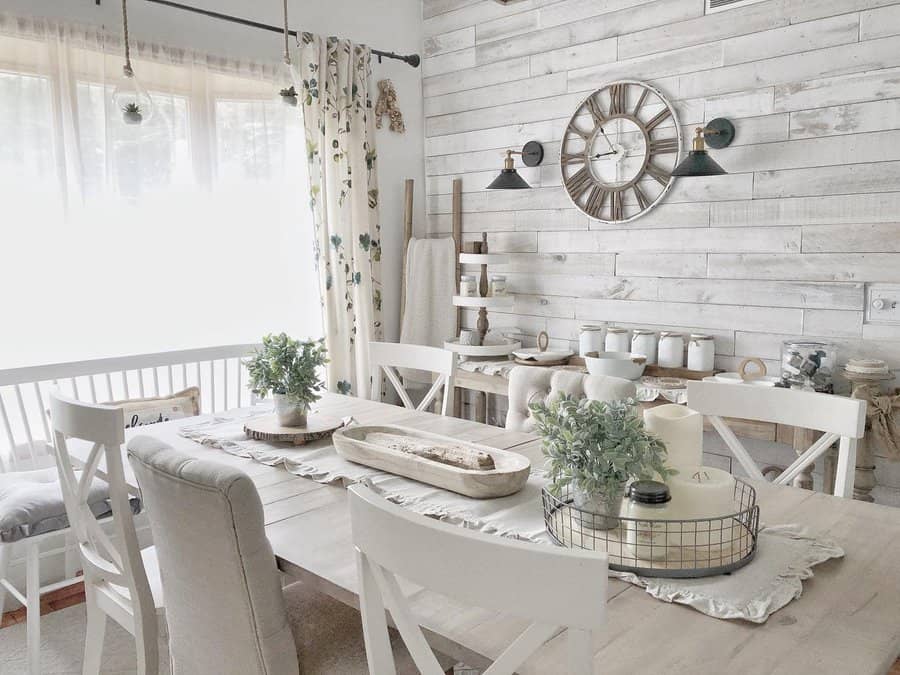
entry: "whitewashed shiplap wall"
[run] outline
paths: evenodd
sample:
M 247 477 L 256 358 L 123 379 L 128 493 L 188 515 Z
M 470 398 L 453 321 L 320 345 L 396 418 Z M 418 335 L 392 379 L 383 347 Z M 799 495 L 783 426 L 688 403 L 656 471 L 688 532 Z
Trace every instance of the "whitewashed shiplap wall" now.
M 716 336 L 718 367 L 731 368 L 744 356 L 761 356 L 776 368 L 782 339 L 801 336 L 833 339 L 847 355 L 881 356 L 900 368 L 900 328 L 864 325 L 865 282 L 900 282 L 900 0 L 771 0 L 705 17 L 703 0 L 525 0 L 506 6 L 487 0 L 424 0 L 425 58 L 423 66 L 429 233 L 450 231 L 451 179 L 463 178 L 463 230 L 472 238 L 486 230 L 494 251 L 510 251 L 509 286 L 517 295 L 513 315 L 493 315 L 495 325 L 517 325 L 529 340 L 544 329 L 557 341 L 575 341 L 580 323 L 601 320 L 625 325 L 704 331 Z M 608 227 L 574 211 L 561 185 L 557 155 L 562 132 L 577 103 L 590 91 L 622 77 L 655 83 L 675 103 L 685 131 L 718 115 L 734 119 L 738 133 L 734 146 L 714 154 L 731 175 L 708 179 L 681 179 L 656 211 L 628 225 Z M 535 139 L 542 141 L 548 154 L 543 167 L 520 170 L 535 190 L 486 193 L 483 188 L 501 167 L 502 150 Z

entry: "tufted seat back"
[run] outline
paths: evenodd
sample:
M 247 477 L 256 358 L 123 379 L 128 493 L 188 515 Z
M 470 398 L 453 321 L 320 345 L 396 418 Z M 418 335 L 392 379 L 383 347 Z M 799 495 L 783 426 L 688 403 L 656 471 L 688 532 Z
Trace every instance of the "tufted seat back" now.
M 558 370 L 542 367 L 518 366 L 511 371 L 509 381 L 509 406 L 506 421 L 506 429 L 527 432 L 534 431 L 534 422 L 528 407 L 531 403 L 551 400 L 563 394 L 603 401 L 612 401 L 636 396 L 636 385 L 631 381 L 615 377 L 587 375 L 576 371 Z

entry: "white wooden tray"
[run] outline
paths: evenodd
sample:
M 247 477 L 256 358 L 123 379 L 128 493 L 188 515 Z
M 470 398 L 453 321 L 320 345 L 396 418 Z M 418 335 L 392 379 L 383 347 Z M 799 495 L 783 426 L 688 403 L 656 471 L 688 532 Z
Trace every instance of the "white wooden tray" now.
M 335 431 L 332 438 L 337 453 L 351 461 L 415 480 L 474 498 L 496 498 L 514 494 L 524 487 L 530 472 L 530 461 L 522 455 L 444 436 L 399 426 L 358 425 Z M 465 469 L 445 464 L 365 441 L 366 435 L 377 432 L 402 435 L 421 440 L 467 447 L 487 453 L 492 457 L 496 468 L 490 471 Z
M 503 356 L 507 355 L 513 351 L 522 347 L 521 341 L 504 338 L 504 344 L 486 345 L 460 345 L 458 337 L 444 342 L 444 348 L 464 356 L 488 357 L 489 356 Z

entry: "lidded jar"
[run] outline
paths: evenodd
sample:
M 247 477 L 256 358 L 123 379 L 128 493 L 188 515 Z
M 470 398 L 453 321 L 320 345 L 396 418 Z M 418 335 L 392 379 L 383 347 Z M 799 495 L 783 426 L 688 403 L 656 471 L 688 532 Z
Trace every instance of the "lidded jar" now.
M 630 341 L 627 329 L 615 326 L 610 326 L 607 330 L 605 341 L 605 351 L 610 352 L 630 352 Z
M 460 296 L 467 297 L 478 297 L 478 289 L 475 277 L 471 275 L 460 275 Z
M 647 329 L 635 329 L 632 334 L 631 345 L 630 352 L 645 356 L 647 365 L 654 365 L 657 361 L 657 338 L 655 332 Z
M 596 352 L 598 353 L 604 351 L 604 336 L 605 324 L 590 324 L 588 325 L 581 325 L 579 333 L 579 354 L 582 358 L 589 353 Z
M 705 334 L 691 334 L 688 349 L 687 369 L 695 371 L 712 371 L 714 368 L 715 346 L 713 337 Z
M 684 338 L 681 333 L 665 331 L 660 334 L 658 346 L 658 366 L 666 368 L 680 368 L 684 366 Z
M 507 295 L 507 284 L 505 275 L 492 275 L 490 278 L 490 296 L 503 296 Z
M 621 515 L 625 534 L 626 547 L 630 554 L 638 559 L 649 560 L 665 560 L 667 553 L 667 526 L 665 521 L 667 505 L 672 499 L 667 485 L 657 481 L 642 480 L 633 482 L 629 487 L 628 496 L 624 503 Z

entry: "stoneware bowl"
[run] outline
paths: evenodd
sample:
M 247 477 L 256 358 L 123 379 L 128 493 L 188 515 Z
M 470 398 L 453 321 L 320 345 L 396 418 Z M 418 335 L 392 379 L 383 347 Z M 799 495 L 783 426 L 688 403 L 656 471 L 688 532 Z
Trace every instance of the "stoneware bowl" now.
M 588 372 L 592 375 L 600 375 L 617 377 L 630 380 L 637 380 L 642 376 L 646 365 L 646 356 L 639 354 L 624 352 L 602 352 L 598 354 L 590 353 L 584 357 Z

